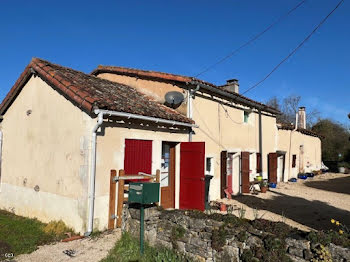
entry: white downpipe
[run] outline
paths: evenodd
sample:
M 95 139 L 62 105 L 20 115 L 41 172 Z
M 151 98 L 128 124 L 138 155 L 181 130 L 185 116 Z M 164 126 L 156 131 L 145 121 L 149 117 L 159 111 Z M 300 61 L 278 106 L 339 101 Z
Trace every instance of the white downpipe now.
M 95 109 L 94 113 L 98 115 L 98 120 L 96 124 L 92 130 L 91 147 L 91 157 L 90 170 L 89 193 L 88 202 L 89 206 L 88 225 L 88 231 L 83 235 L 88 236 L 92 233 L 93 229 L 94 209 L 95 190 L 96 166 L 96 139 L 97 135 L 96 133 L 98 129 L 102 124 L 104 115 L 113 116 L 118 116 L 128 118 L 139 119 L 159 123 L 189 127 L 198 127 L 197 125 L 175 121 L 139 115 L 115 111 L 103 110 Z
M 296 114 L 296 119 L 295 128 L 291 131 L 290 136 L 289 152 L 288 169 L 289 169 L 288 172 L 288 177 L 290 180 L 291 176 L 291 166 L 292 164 L 290 160 L 291 160 L 291 147 L 292 139 L 292 135 L 298 128 L 298 114 Z
M 96 132 L 103 122 L 103 113 L 102 112 L 98 113 L 98 120 L 92 131 L 91 148 L 91 154 L 90 171 L 89 192 L 89 206 L 88 227 L 88 231 L 83 235 L 88 236 L 92 233 L 93 229 L 94 209 L 95 188 L 96 164 Z
M 188 118 L 192 119 L 193 115 L 193 108 L 192 110 L 193 104 L 192 106 L 193 101 L 193 97 L 198 90 L 200 89 L 200 85 L 196 85 L 198 86 L 193 90 L 189 89 L 188 92 L 188 102 L 187 100 L 188 106 Z M 189 134 L 189 142 L 192 142 L 192 129 L 190 129 Z
M 192 119 L 192 94 L 190 90 L 188 92 L 188 118 Z M 192 142 L 192 131 L 190 128 L 188 141 L 191 142 Z

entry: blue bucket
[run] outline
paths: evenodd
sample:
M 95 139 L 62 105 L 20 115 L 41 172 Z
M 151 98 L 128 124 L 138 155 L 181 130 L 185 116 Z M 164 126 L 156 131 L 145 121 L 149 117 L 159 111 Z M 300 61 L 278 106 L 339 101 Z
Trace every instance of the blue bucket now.
M 305 180 L 309 177 L 308 176 L 304 174 L 302 174 L 298 175 L 298 178 L 301 179 Z
M 272 188 L 276 188 L 277 186 L 277 184 L 275 183 L 269 183 L 269 187 Z

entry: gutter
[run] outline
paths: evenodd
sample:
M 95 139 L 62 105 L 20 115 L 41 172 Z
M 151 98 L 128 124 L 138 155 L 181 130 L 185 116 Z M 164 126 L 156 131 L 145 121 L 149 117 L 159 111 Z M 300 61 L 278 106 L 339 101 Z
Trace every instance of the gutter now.
M 280 112 L 271 108 L 267 108 L 267 106 L 263 106 L 260 104 L 255 102 L 249 101 L 241 97 L 237 96 L 233 94 L 219 89 L 202 83 L 197 81 L 193 81 L 189 83 L 195 85 L 196 85 L 208 91 L 218 94 L 227 98 L 227 97 L 239 102 L 244 105 L 256 108 L 256 109 L 268 112 L 274 114 L 280 114 Z
M 95 109 L 94 112 L 98 117 L 97 124 L 92 128 L 91 149 L 91 155 L 90 172 L 89 189 L 88 204 L 89 208 L 88 225 L 88 230 L 83 234 L 86 236 L 90 236 L 93 230 L 94 208 L 95 191 L 96 171 L 96 145 L 97 147 L 96 139 L 97 135 L 96 133 L 98 129 L 103 123 L 103 115 L 110 116 L 116 116 L 128 118 L 137 119 L 158 123 L 162 123 L 164 124 L 188 127 L 191 129 L 190 134 L 193 128 L 198 128 L 199 126 L 194 124 L 186 123 L 175 121 L 158 118 L 145 116 L 134 114 L 114 111 Z

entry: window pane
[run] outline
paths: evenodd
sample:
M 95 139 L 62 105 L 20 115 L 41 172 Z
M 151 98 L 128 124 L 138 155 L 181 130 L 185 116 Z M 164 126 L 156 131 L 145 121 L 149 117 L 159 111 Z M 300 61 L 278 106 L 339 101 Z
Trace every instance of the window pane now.
M 161 165 L 161 169 L 160 186 L 163 187 L 169 186 L 169 175 L 170 157 L 170 148 L 169 144 L 163 142 L 162 145 L 162 154 Z
M 244 111 L 244 122 L 247 123 L 248 123 L 249 113 Z
M 212 168 L 211 165 L 211 159 L 212 158 L 208 157 L 206 159 L 206 170 L 209 174 L 210 173 Z

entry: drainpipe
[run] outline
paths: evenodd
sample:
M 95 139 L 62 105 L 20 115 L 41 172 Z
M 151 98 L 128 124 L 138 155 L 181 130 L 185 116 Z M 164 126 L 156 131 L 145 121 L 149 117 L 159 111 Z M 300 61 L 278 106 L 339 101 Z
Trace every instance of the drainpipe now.
M 192 108 L 192 96 L 194 97 L 196 92 L 200 89 L 200 85 L 198 84 L 194 90 L 191 90 L 191 88 L 189 88 L 188 95 L 188 118 L 192 119 L 192 113 L 193 115 Z M 192 130 L 190 127 L 189 134 L 189 142 L 192 142 Z
M 99 127 L 102 125 L 103 121 L 103 112 L 99 112 L 98 115 L 98 120 L 96 124 L 93 128 L 92 130 L 91 147 L 91 156 L 90 171 L 89 192 L 89 206 L 88 227 L 88 231 L 83 235 L 88 236 L 92 233 L 93 229 L 94 208 L 95 188 L 96 166 L 96 138 L 97 134 L 96 133 Z
M 260 174 L 262 177 L 263 173 L 263 147 L 262 142 L 263 144 L 262 135 L 262 117 L 261 110 L 259 110 L 259 144 L 260 160 Z
M 189 127 L 191 131 L 193 127 L 199 128 L 198 126 L 193 124 L 169 120 L 158 118 L 139 115 L 128 113 L 113 111 L 95 109 L 94 113 L 98 115 L 98 120 L 92 131 L 91 148 L 91 161 L 90 165 L 89 198 L 89 208 L 88 227 L 88 231 L 83 235 L 88 236 L 92 233 L 93 229 L 94 209 L 95 188 L 96 168 L 96 138 L 97 134 L 96 133 L 98 129 L 103 123 L 103 115 L 124 117 L 130 119 L 137 119 L 159 123 Z
M 288 168 L 288 176 L 290 179 L 291 175 L 291 149 L 292 137 L 292 133 L 294 133 L 298 128 L 298 114 L 296 114 L 296 123 L 294 129 L 291 131 L 290 136 L 289 152 Z

